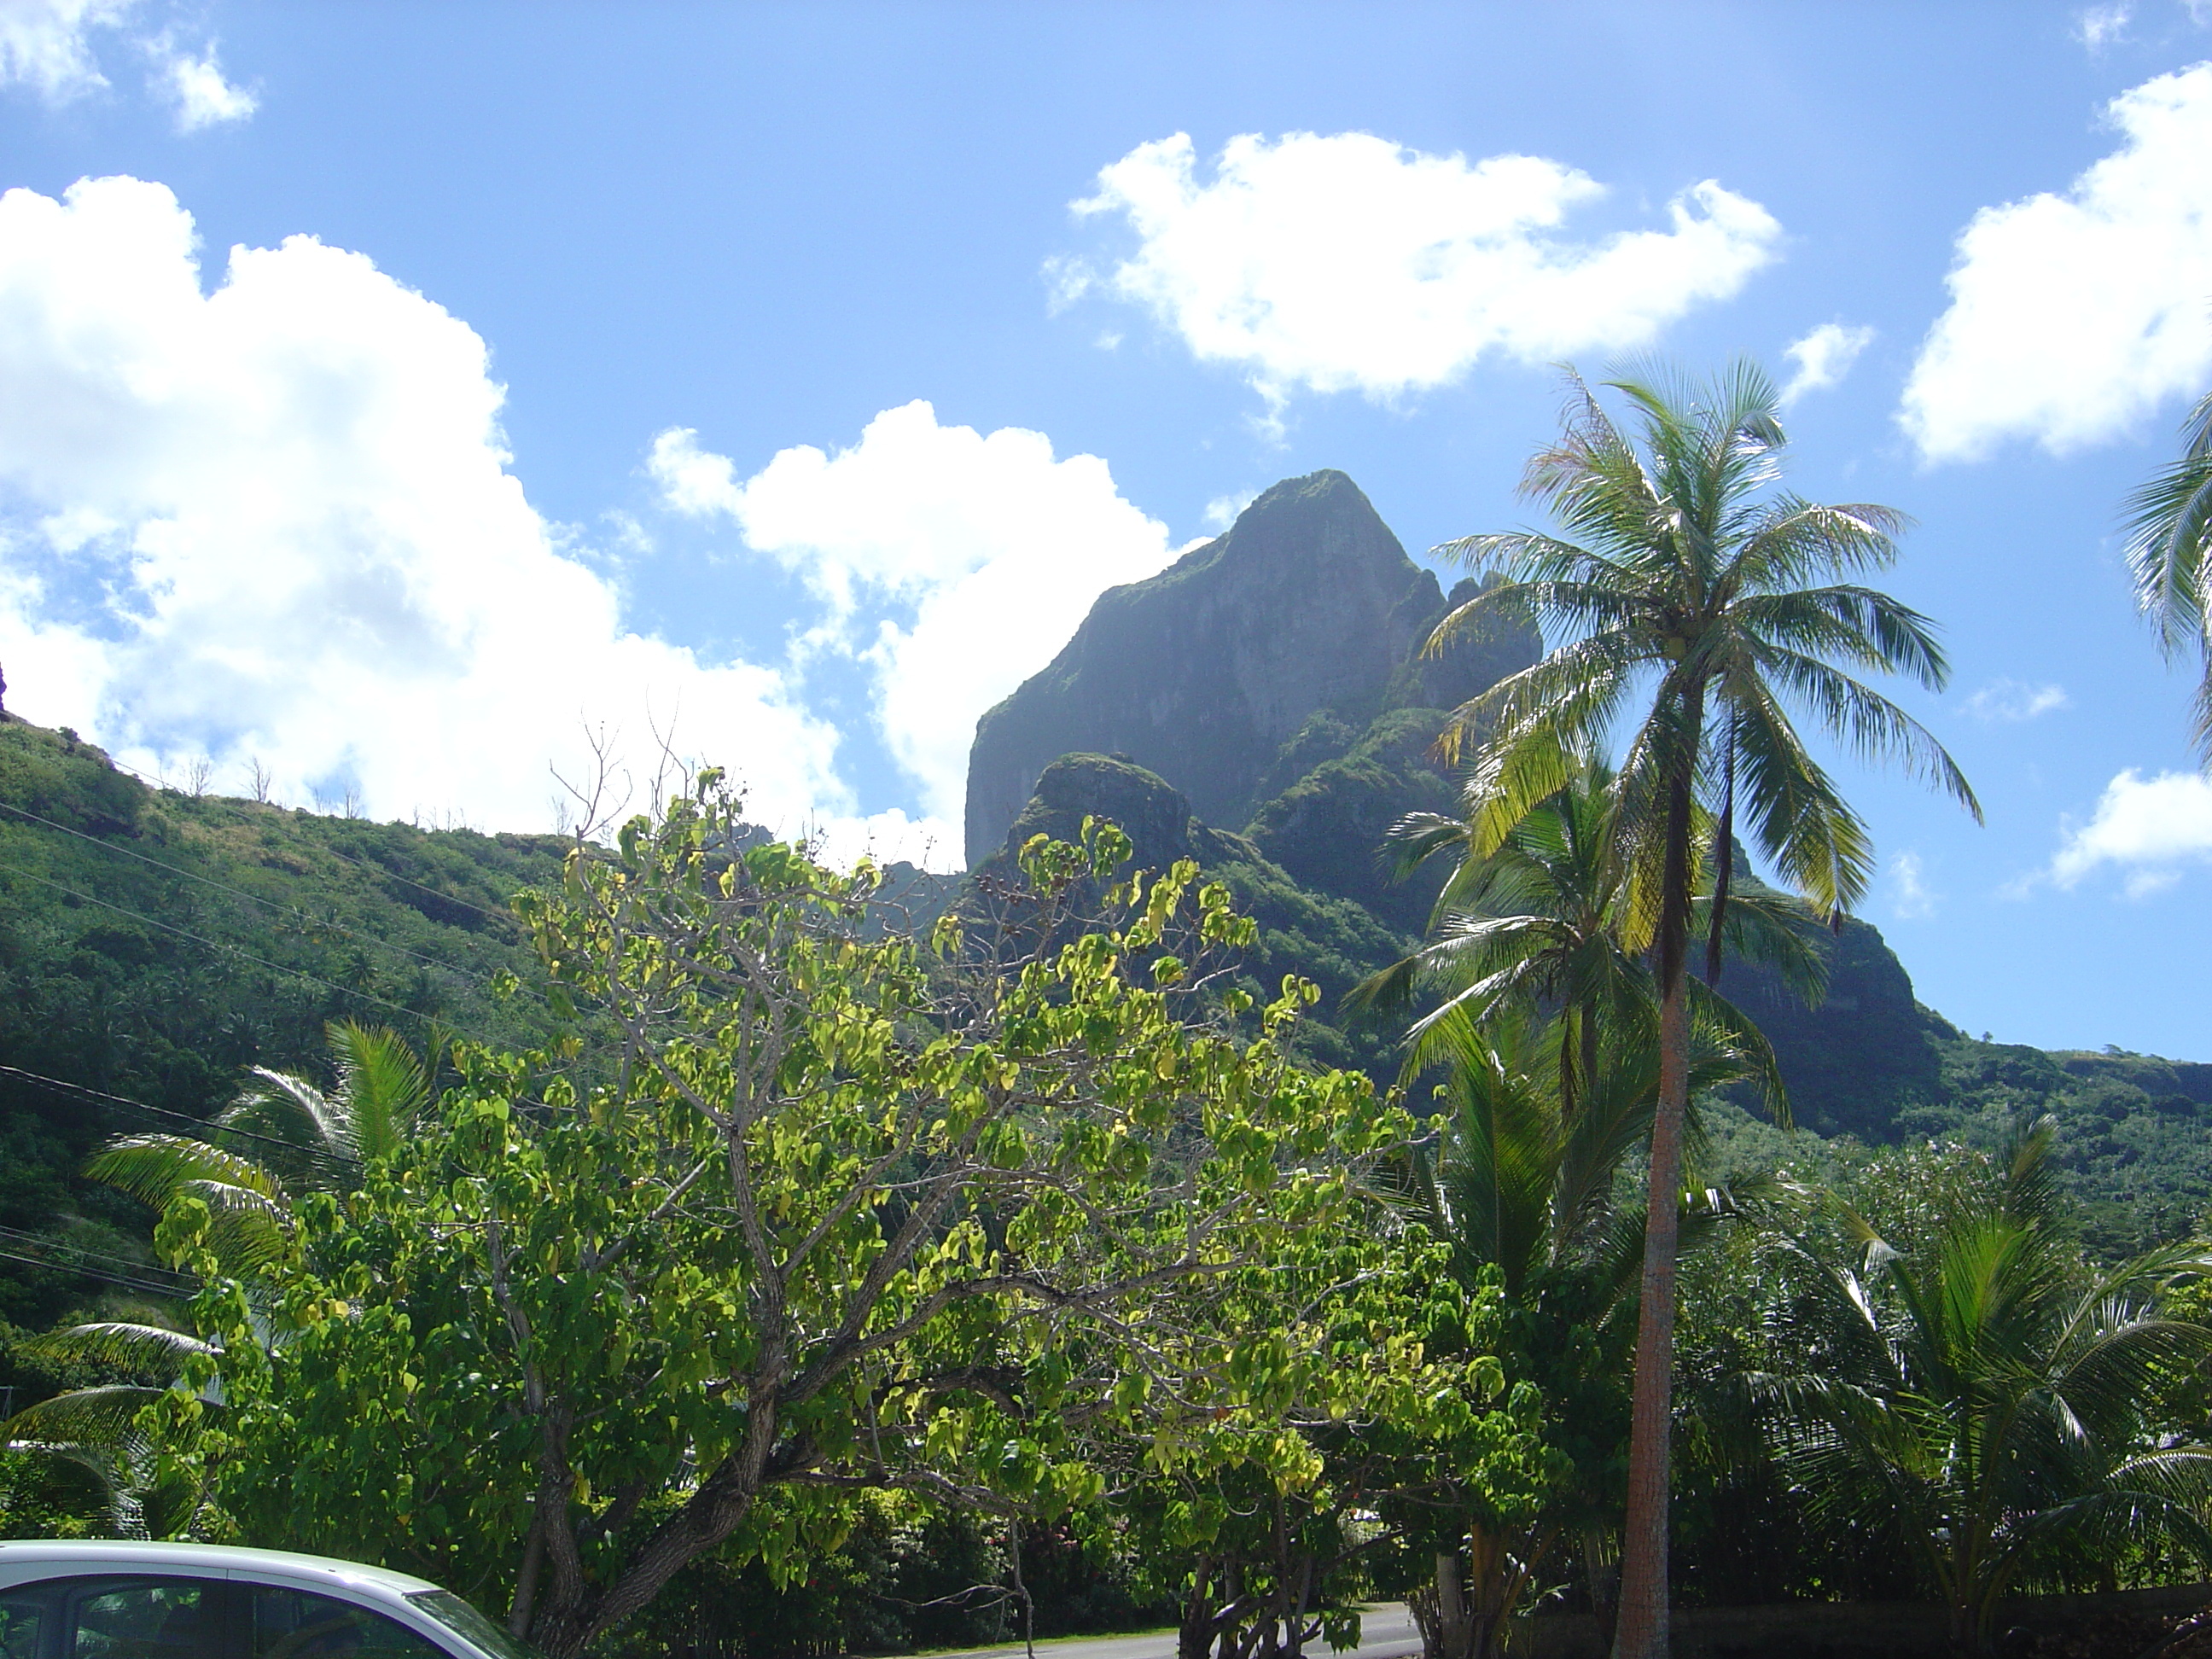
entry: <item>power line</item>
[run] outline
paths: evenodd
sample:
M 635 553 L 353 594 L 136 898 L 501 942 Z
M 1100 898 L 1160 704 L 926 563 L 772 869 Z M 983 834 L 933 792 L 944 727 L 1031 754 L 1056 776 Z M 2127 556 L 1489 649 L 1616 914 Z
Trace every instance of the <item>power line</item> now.
M 325 844 L 318 843 L 318 849 L 343 863 L 375 873 L 491 920 L 514 921 L 512 911 L 495 911 L 471 902 L 400 875 L 380 864 L 353 857 Z M 166 791 L 167 785 L 109 757 L 109 765 L 157 789 Z
M 10 1065 L 0 1064 L 0 1074 L 12 1075 L 38 1085 L 89 1097 L 105 1103 L 121 1106 L 157 1117 L 173 1120 L 195 1129 L 259 1141 L 295 1153 L 307 1150 L 293 1142 L 247 1130 L 216 1125 L 176 1110 L 157 1107 L 69 1080 L 56 1079 Z M 333 1151 L 321 1154 L 343 1162 L 358 1164 L 360 1160 Z
M 88 1267 L 73 1266 L 0 1248 L 0 1258 L 46 1269 L 64 1271 L 121 1288 L 145 1294 L 173 1297 L 179 1293 L 178 1287 L 155 1284 L 149 1281 L 127 1278 Z
M 131 859 L 156 869 L 222 890 L 257 904 L 295 916 L 312 926 L 328 927 L 347 936 L 479 982 L 487 982 L 489 976 L 351 928 L 337 921 L 317 918 L 300 908 L 268 899 L 216 878 L 193 872 L 37 815 L 12 804 L 0 801 L 0 809 L 92 844 L 115 855 Z
M 85 894 L 0 859 L 0 868 L 77 899 L 128 916 L 163 931 L 215 950 L 227 951 L 270 971 L 291 975 L 343 995 L 353 997 L 430 1024 L 435 1018 L 358 988 L 346 987 L 299 969 L 273 963 L 232 945 L 208 939 L 116 903 Z M 479 1034 L 470 1032 L 477 1040 L 496 1047 Z
M 38 1234 L 10 1227 L 0 1226 L 0 1239 L 34 1247 L 61 1251 L 87 1260 L 107 1262 L 135 1273 L 163 1274 L 190 1281 L 195 1276 L 133 1259 L 88 1249 Z

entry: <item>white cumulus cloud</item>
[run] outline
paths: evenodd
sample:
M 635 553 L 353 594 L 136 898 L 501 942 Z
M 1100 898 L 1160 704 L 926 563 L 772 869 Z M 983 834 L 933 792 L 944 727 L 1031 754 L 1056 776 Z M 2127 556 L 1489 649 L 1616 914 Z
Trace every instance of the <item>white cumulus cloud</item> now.
M 1205 179 L 1187 134 L 1142 144 L 1100 172 L 1097 195 L 1074 204 L 1079 216 L 1121 215 L 1140 240 L 1136 253 L 1101 275 L 1080 260 L 1055 259 L 1046 270 L 1058 306 L 1095 289 L 1147 308 L 1201 360 L 1238 365 L 1273 403 L 1297 387 L 1386 398 L 1453 382 L 1488 354 L 1539 362 L 1589 349 L 1641 346 L 1695 305 L 1726 299 L 1778 253 L 1782 228 L 1764 207 L 1710 180 L 1691 185 L 1668 205 L 1666 228 L 1578 238 L 1565 228 L 1571 214 L 1604 196 L 1604 187 L 1582 171 L 1542 157 L 1503 154 L 1478 160 L 1425 154 L 1363 132 L 1232 137 Z
M 1966 712 L 1986 723 L 2018 723 L 2068 707 L 2070 700 L 2063 688 L 2055 684 L 2033 685 L 2002 676 L 1981 687 L 1966 700 Z
M 0 85 L 24 85 L 50 101 L 62 102 L 106 85 L 90 37 L 95 30 L 117 27 L 133 9 L 138 0 L 0 0 Z
M 1200 520 L 1208 529 L 1218 532 L 1227 531 L 1241 514 L 1257 496 L 1257 490 L 1248 489 L 1229 493 L 1210 499 L 1202 513 Z
M 778 670 L 714 660 L 625 626 L 617 592 L 571 556 L 510 472 L 484 342 L 464 323 L 353 253 L 296 236 L 276 248 L 234 247 L 212 288 L 204 286 L 191 217 L 161 185 L 112 178 L 80 182 L 59 201 L 18 188 L 0 202 L 0 648 L 11 710 L 48 724 L 70 723 L 144 769 L 187 753 L 213 757 L 216 787 L 239 791 L 254 757 L 274 770 L 278 796 L 295 801 L 351 786 L 376 816 L 458 812 L 496 828 L 541 826 L 555 817 L 549 764 L 586 773 L 586 723 L 606 726 L 635 762 L 671 726 L 684 750 L 722 762 L 748 783 L 755 817 L 786 830 L 854 813 L 833 768 L 837 732 L 799 708 Z
M 2212 372 L 2212 64 L 2200 64 L 2146 82 L 2114 100 L 2106 112 L 2123 143 L 2079 176 L 2063 195 L 2047 192 L 1980 211 L 1960 234 L 1948 280 L 1950 303 L 1923 342 L 1906 386 L 1899 418 L 1928 460 L 1974 460 L 2007 439 L 2029 439 L 2059 454 L 2126 433 L 2163 401 L 2197 391 Z
M 2137 897 L 2172 884 L 2188 864 L 2212 861 L 2212 779 L 2197 773 L 2168 772 L 2147 780 L 2130 769 L 2118 775 L 2106 787 L 2088 824 L 2070 829 L 2048 872 L 2059 885 L 2071 887 L 2101 865 L 2114 865 L 2125 873 L 2127 892 Z
M 156 55 L 155 81 L 172 102 L 179 130 L 189 132 L 248 118 L 258 107 L 258 95 L 228 81 L 220 69 L 216 51 L 211 45 L 196 55 L 177 48 L 165 40 L 161 44 Z
M 1808 393 L 1832 387 L 1844 379 L 1859 356 L 1874 339 L 1877 331 L 1870 326 L 1850 326 L 1832 323 L 1819 325 L 1785 348 L 1785 354 L 1796 366 L 1780 396 L 1785 406 Z
M 957 826 L 963 816 L 966 762 L 977 717 L 1051 659 L 1104 588 L 1153 574 L 1175 556 L 1165 528 L 1121 497 L 1103 460 L 1083 453 L 1058 459 L 1042 433 L 940 425 L 930 404 L 919 401 L 878 414 L 853 447 L 830 453 L 807 445 L 783 450 L 742 482 L 731 459 L 701 448 L 688 428 L 662 433 L 647 465 L 670 507 L 691 515 L 732 518 L 748 545 L 799 575 L 826 611 L 812 641 L 848 650 L 866 664 L 873 682 L 876 720 L 896 760 L 919 786 L 925 820 Z M 944 830 L 947 848 L 957 849 L 961 835 Z
M 23 85 L 51 104 L 64 104 L 109 86 L 94 37 L 121 37 L 146 61 L 149 89 L 172 106 L 179 130 L 186 133 L 246 118 L 258 108 L 258 95 L 225 78 L 212 40 L 191 48 L 175 23 L 149 33 L 136 27 L 148 7 L 145 0 L 0 0 L 0 86 Z

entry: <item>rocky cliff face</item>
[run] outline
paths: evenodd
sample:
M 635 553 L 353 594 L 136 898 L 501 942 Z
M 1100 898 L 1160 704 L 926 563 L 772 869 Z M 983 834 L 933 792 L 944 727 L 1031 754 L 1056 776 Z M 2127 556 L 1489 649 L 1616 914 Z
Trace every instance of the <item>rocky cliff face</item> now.
M 1363 494 L 1343 473 L 1326 471 L 1279 483 L 1252 503 L 1228 534 L 1194 550 L 1160 576 L 1105 593 L 1060 657 L 980 721 L 970 765 L 966 841 L 971 864 L 1005 856 L 1038 831 L 1072 839 L 1086 814 L 1118 822 L 1135 842 L 1137 862 L 1155 868 L 1188 856 L 1229 884 L 1263 930 L 1251 969 L 1261 986 L 1295 970 L 1322 982 L 1327 994 L 1310 1038 L 1316 1058 L 1365 1065 L 1383 1082 L 1395 1073 L 1390 1032 L 1334 1024 L 1336 998 L 1359 977 L 1410 950 L 1425 930 L 1441 869 L 1405 884 L 1387 879 L 1378 858 L 1385 831 L 1408 811 L 1451 811 L 1456 792 L 1429 753 L 1447 710 L 1537 658 L 1534 631 L 1500 631 L 1437 661 L 1416 654 L 1437 618 L 1474 591 L 1464 582 L 1447 599 L 1432 576 L 1413 564 Z M 1873 927 L 1853 921 L 1832 945 L 1831 994 L 1819 1009 L 1805 1009 L 1764 971 L 1732 968 L 1724 988 L 1759 1019 L 1779 1055 L 1803 1123 L 1883 1138 L 1905 1109 L 1944 1097 L 1938 1041 L 1948 1029 L 1915 1002 L 1909 977 Z
M 965 839 L 971 865 L 994 853 L 1049 763 L 1071 750 L 1125 754 L 1187 795 L 1193 811 L 1215 824 L 1243 825 L 1260 799 L 1259 787 L 1283 750 L 1321 710 L 1338 714 L 1348 746 L 1389 705 L 1450 708 L 1537 654 L 1532 631 L 1468 646 L 1438 662 L 1415 657 L 1447 601 L 1433 575 L 1414 565 L 1361 491 L 1345 474 L 1329 470 L 1279 483 L 1251 503 L 1227 534 L 1193 550 L 1156 578 L 1108 591 L 1054 661 L 979 720 L 969 771 Z

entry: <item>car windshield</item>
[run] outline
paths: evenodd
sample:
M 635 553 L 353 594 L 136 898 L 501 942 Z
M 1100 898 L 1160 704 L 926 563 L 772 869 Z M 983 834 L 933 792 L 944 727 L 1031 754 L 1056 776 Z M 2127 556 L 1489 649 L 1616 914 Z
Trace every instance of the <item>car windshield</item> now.
M 480 1651 L 498 1659 L 544 1659 L 538 1650 L 486 1617 L 469 1601 L 449 1591 L 438 1589 L 410 1593 L 407 1599 L 414 1606 L 464 1638 Z

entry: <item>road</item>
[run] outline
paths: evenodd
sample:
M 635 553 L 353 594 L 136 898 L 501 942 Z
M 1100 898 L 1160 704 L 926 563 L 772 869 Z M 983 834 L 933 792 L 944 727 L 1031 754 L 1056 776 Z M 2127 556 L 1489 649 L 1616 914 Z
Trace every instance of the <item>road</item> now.
M 1403 1603 L 1370 1605 L 1362 1618 L 1362 1639 L 1358 1648 L 1334 1656 L 1318 1640 L 1307 1650 L 1310 1659 L 1404 1659 L 1420 1653 L 1420 1638 Z M 1038 1659 L 1175 1659 L 1176 1638 L 1172 1631 L 1139 1636 L 1114 1636 L 1039 1643 Z M 936 1655 L 932 1659 L 1026 1659 L 1023 1644 L 1016 1644 Z

